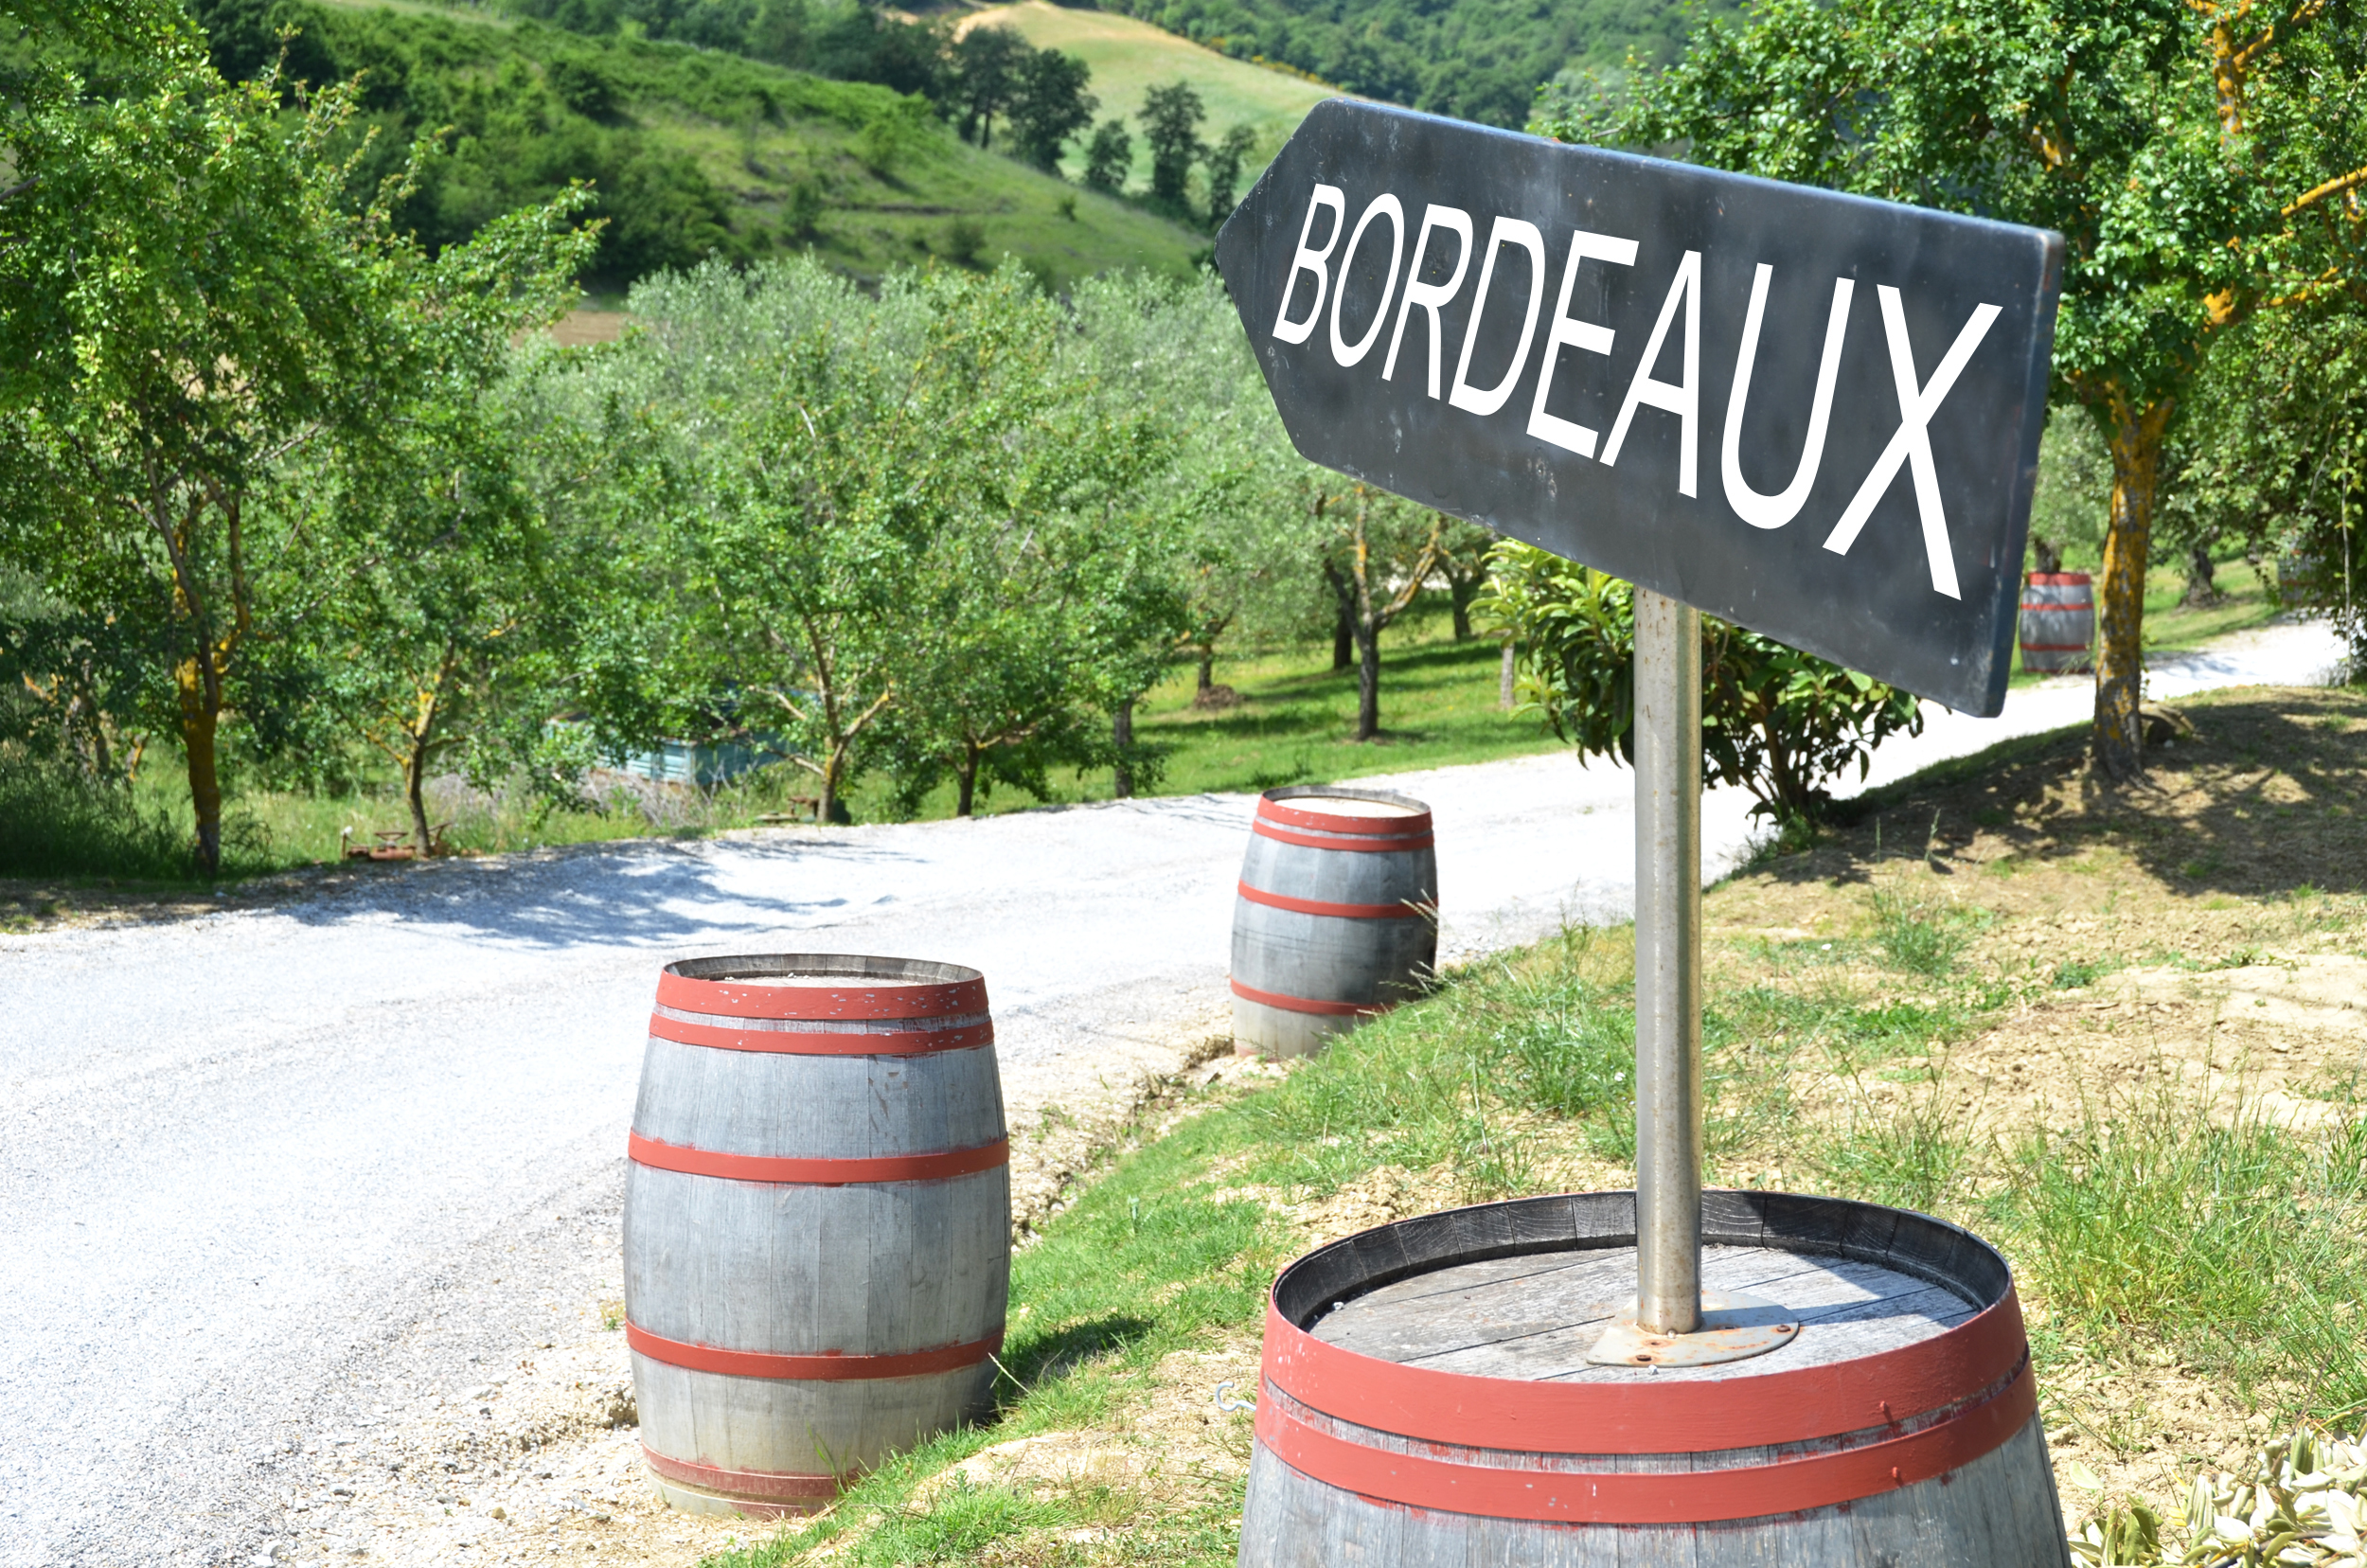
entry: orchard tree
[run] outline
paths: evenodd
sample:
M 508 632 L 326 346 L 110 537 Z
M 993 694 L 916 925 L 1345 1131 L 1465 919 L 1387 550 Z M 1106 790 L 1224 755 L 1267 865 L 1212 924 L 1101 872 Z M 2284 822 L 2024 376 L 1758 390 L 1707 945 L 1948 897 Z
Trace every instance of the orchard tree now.
M 1207 226 L 1212 232 L 1220 227 L 1235 208 L 1248 153 L 1256 137 L 1251 127 L 1237 124 L 1228 130 L 1219 143 L 1206 151 L 1205 163 L 1209 190 L 1208 197 Z
M 2350 5 L 2316 0 L 1760 0 L 1738 24 L 1706 18 L 1674 67 L 1631 78 L 1619 98 L 1603 94 L 1539 127 L 1560 138 L 1676 150 L 1704 165 L 2056 228 L 2068 243 L 2055 347 L 2055 391 L 2094 419 L 2112 456 L 2092 746 L 2107 775 L 2122 780 L 2141 774 L 2142 607 L 2167 431 L 2207 355 L 2234 327 L 2261 312 L 2361 294 L 2362 185 L 2367 185 L 2367 36 Z
M 290 634 L 308 644 L 328 705 L 398 767 L 419 856 L 436 851 L 423 790 L 433 766 L 458 755 L 488 775 L 534 746 L 547 714 L 568 580 L 550 539 L 552 517 L 537 486 L 536 434 L 506 401 L 514 334 L 556 321 L 578 295 L 573 280 L 593 251 L 593 233 L 565 228 L 566 203 L 497 219 L 468 245 L 448 250 L 423 272 L 417 303 L 420 382 L 363 436 L 323 447 L 318 461 L 295 463 L 276 488 L 280 503 L 314 512 L 303 525 L 321 542 L 277 597 L 294 607 Z
M 311 544 L 257 503 L 277 467 L 324 436 L 364 433 L 411 375 L 417 249 L 389 223 L 390 188 L 357 212 L 347 204 L 349 167 L 333 154 L 356 108 L 353 87 L 331 88 L 287 114 L 276 77 L 232 86 L 216 74 L 187 27 L 131 4 L 93 9 L 54 33 L 32 12 L 33 81 L 5 110 L 13 180 L 0 209 L 1 481 L 16 545 L 41 565 L 51 592 L 151 657 L 186 761 L 200 870 L 220 867 L 222 793 L 217 739 L 253 646 L 272 635 L 274 607 L 258 597 L 258 579 L 289 568 Z M 57 61 L 62 46 L 113 45 L 109 94 L 93 91 Z M 93 19 L 117 18 L 129 32 L 102 37 Z
M 1359 663 L 1359 702 L 1353 739 L 1361 743 L 1379 736 L 1379 633 L 1414 604 L 1428 578 L 1437 569 L 1449 520 L 1360 483 L 1339 490 L 1327 486 L 1316 491 L 1311 510 L 1328 528 L 1320 557 L 1322 572 L 1353 633 Z

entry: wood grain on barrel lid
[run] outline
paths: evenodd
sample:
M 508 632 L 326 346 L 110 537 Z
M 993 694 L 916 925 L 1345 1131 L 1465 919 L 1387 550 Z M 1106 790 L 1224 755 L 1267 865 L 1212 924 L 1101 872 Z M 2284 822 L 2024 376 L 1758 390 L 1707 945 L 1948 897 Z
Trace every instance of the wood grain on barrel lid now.
M 1319 1340 L 1387 1361 L 1481 1377 L 1593 1382 L 1710 1381 L 1826 1364 L 1916 1343 L 1970 1319 L 1975 1310 L 1961 1298 L 1918 1277 L 1869 1263 L 1753 1248 L 1712 1246 L 1703 1250 L 1704 1286 L 1750 1293 L 1776 1303 L 1803 1330 L 1789 1345 L 1749 1362 L 1683 1369 L 1589 1366 L 1584 1359 L 1604 1328 L 1633 1295 L 1636 1258 L 1632 1247 L 1529 1259 L 1500 1259 L 1457 1266 L 1397 1281 L 1332 1310 L 1308 1329 Z

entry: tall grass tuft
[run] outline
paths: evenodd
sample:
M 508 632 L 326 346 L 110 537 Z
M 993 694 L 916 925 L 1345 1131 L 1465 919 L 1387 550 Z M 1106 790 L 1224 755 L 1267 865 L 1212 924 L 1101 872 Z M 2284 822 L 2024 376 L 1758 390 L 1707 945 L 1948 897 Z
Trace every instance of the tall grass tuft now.
M 2280 1377 L 2299 1382 L 2313 1412 L 2337 1418 L 2367 1409 L 2367 1345 L 2358 1316 L 2367 1293 L 2367 1124 L 2355 1117 L 2317 1132 L 2287 1129 L 2252 1115 L 2216 1125 L 2201 1104 L 2161 1094 L 2091 1111 L 2072 1132 L 2030 1132 L 2004 1149 L 2004 1178 L 1987 1203 L 2021 1266 L 2067 1330 L 2107 1338 L 2141 1335 L 2171 1344 L 2192 1361 L 2245 1384 Z
M 93 780 L 78 769 L 0 749 L 0 875 L 19 877 L 87 877 L 168 882 L 195 878 L 189 833 L 166 811 L 142 805 L 128 788 L 107 786 Z

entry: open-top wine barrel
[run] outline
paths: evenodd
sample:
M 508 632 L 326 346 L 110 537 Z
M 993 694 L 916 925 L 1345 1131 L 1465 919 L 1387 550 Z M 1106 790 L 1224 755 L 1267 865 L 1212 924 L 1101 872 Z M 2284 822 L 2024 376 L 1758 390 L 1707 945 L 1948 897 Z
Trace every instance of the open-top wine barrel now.
M 699 1512 L 777 1514 L 815 1508 L 880 1459 L 950 1427 L 984 1403 L 1005 1327 L 1008 1275 L 1008 1149 L 985 982 L 974 970 L 892 957 L 792 954 L 687 959 L 661 973 L 631 1139 L 623 1224 L 627 1326 L 645 1455 L 667 1502 Z
M 2022 668 L 2027 670 L 2052 672 L 2083 670 L 2090 668 L 2096 619 L 2089 573 L 2032 573 L 2027 578 L 2020 604 L 2020 631 Z
M 1294 1057 L 1319 1051 L 1329 1036 L 1414 996 L 1435 959 L 1436 869 L 1431 811 L 1425 804 L 1398 794 L 1329 786 L 1305 786 L 1268 791 L 1260 797 L 1237 888 L 1231 968 L 1236 1048 L 1239 1053 Z
M 1704 1194 L 1702 1285 L 1760 1297 L 1799 1332 L 1768 1355 L 1705 1366 L 1590 1365 L 1585 1356 L 1636 1289 L 1634 1195 L 1621 1192 L 1522 1199 L 1398 1221 L 1318 1249 L 1282 1273 L 1270 1302 L 1240 1568 L 1329 1568 L 1351 1561 L 1398 1568 L 1568 1568 L 1600 1563 L 1630 1568 L 2068 1568 L 2065 1536 L 2037 1408 L 2028 1345 L 2006 1264 L 1970 1233 L 1919 1215 L 1849 1202 L 1752 1192 Z

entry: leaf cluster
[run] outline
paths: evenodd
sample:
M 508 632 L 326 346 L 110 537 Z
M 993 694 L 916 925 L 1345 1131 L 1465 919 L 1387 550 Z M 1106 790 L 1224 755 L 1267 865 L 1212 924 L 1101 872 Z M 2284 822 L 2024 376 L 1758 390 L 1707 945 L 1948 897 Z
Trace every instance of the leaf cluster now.
M 1784 824 L 1814 823 L 1830 801 L 1824 783 L 1855 766 L 1863 776 L 1875 746 L 1893 733 L 1919 734 L 1923 719 L 1914 696 L 1737 626 L 1702 618 L 1702 744 L 1707 782 L 1742 786 L 1759 802 L 1753 811 Z M 1494 549 L 1490 585 L 1474 607 L 1476 616 L 1516 640 L 1523 710 L 1536 713 L 1583 756 L 1634 757 L 1634 616 L 1632 585 L 1525 544 L 1508 541 Z

